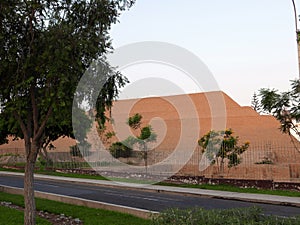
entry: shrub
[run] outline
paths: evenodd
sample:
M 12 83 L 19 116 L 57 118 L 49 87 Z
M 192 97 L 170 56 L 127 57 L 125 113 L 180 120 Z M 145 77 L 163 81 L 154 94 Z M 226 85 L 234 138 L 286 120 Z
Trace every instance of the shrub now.
M 73 157 L 74 156 L 82 157 L 82 155 L 77 144 L 76 145 L 70 146 L 70 153 Z
M 121 142 L 116 142 L 114 143 L 110 146 L 109 150 L 113 157 L 117 158 L 122 157 L 126 158 L 130 157 L 132 153 L 132 149 L 127 146 Z

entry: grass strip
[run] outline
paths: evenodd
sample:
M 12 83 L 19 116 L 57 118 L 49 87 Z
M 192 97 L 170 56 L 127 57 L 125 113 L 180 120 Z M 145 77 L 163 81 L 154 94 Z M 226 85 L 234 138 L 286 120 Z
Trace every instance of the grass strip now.
M 247 193 L 264 194 L 281 196 L 294 197 L 300 197 L 300 192 L 296 191 L 286 190 L 272 190 L 268 189 L 248 188 L 243 188 L 225 184 L 214 185 L 212 184 L 174 184 L 163 182 L 162 182 L 158 184 L 160 185 L 167 186 L 172 186 L 186 188 L 194 188 L 211 190 L 224 191 L 234 192 L 243 193 Z
M 21 211 L 14 209 L 9 208 L 4 206 L 0 206 L 0 225 L 17 225 L 24 224 L 24 213 Z M 36 220 L 36 224 L 39 225 L 51 225 L 51 223 L 45 219 L 44 219 L 37 217 Z
M 101 209 L 97 209 L 63 203 L 44 199 L 36 198 L 36 207 L 40 212 L 40 210 L 56 214 L 63 214 L 74 218 L 78 218 L 84 222 L 84 224 L 93 225 L 149 225 L 151 221 L 133 216 L 132 215 L 116 212 Z M 18 205 L 24 207 L 24 201 L 23 196 L 19 195 L 14 195 L 6 193 L 0 192 L 0 201 L 12 202 L 13 204 Z M 10 222 L 9 218 L 11 214 L 7 214 L 1 212 L 1 221 L 5 221 L 4 225 L 17 224 L 23 224 L 19 220 L 18 223 Z M 40 224 L 46 224 L 42 220 Z M 22 218 L 23 216 L 23 212 L 20 212 Z M 15 213 L 19 215 L 19 212 Z

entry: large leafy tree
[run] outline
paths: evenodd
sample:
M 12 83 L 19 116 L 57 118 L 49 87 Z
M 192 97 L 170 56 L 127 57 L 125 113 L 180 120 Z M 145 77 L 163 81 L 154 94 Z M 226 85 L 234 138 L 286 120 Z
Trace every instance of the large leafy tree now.
M 23 138 L 25 142 L 26 160 L 24 183 L 25 213 L 24 224 L 35 224 L 35 203 L 34 198 L 33 175 L 36 159 L 40 150 L 47 142 L 52 141 L 62 135 L 72 135 L 71 116 L 73 97 L 76 86 L 86 69 L 92 61 L 98 59 L 111 48 L 109 33 L 111 25 L 116 22 L 121 11 L 127 9 L 133 4 L 133 0 L 9 0 L 0 0 L 0 7 L 0 129 L 0 141 L 4 142 L 8 135 Z M 97 102 L 99 120 L 103 121 L 105 106 L 110 106 L 113 99 L 117 95 L 118 81 L 121 87 L 126 81 L 120 74 L 109 68 L 106 75 L 106 84 L 101 92 Z
M 274 116 L 281 124 L 280 128 L 282 132 L 291 135 L 291 130 L 293 130 L 296 135 L 300 138 L 299 126 L 297 128 L 297 124 L 300 120 L 300 80 L 292 80 L 291 83 L 291 90 L 284 92 L 280 93 L 277 89 L 264 88 L 259 90 L 260 103 L 262 110 L 263 108 L 263 112 Z

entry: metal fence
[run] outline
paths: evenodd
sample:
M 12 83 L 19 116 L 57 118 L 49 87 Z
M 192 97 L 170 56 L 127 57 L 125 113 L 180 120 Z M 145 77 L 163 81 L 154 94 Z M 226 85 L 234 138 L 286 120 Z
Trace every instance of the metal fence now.
M 188 163 L 178 172 L 178 175 L 189 176 L 203 176 L 211 178 L 215 177 L 219 177 L 237 179 L 275 180 L 277 181 L 296 182 L 300 181 L 300 143 L 283 144 L 279 142 L 264 141 L 264 142 L 251 143 L 249 147 L 245 152 L 241 154 L 241 162 L 235 166 L 228 167 L 228 159 L 224 159 L 224 166 L 222 170 L 220 168 L 220 158 L 218 163 L 212 164 L 206 160 L 206 157 L 200 148 L 196 148 Z M 112 156 L 108 158 L 100 163 L 96 160 L 102 156 L 94 153 L 92 156 L 86 153 L 85 157 L 75 156 L 67 152 L 61 152 L 49 151 L 47 160 L 39 156 L 37 164 L 48 168 L 79 169 L 89 169 L 95 167 L 111 165 L 114 160 Z M 0 164 L 20 165 L 25 162 L 24 149 L 18 148 L 12 148 L 10 149 L 0 149 Z M 170 156 L 171 152 L 153 149 L 147 153 L 147 165 L 152 165 L 162 161 Z M 145 161 L 141 156 L 140 152 L 136 151 L 131 158 L 119 158 L 120 161 L 133 165 L 144 165 Z M 179 156 L 178 161 L 173 161 L 173 163 L 182 163 Z M 182 154 L 186 154 L 183 148 Z
M 23 148 L 6 148 L 4 149 L 0 149 L 0 155 L 7 155 L 11 154 L 16 155 L 21 154 L 22 156 L 25 152 L 25 149 Z
M 235 166 L 228 167 L 228 161 L 224 163 L 224 170 L 220 172 L 220 165 L 215 164 L 213 165 L 209 164 L 204 167 L 205 169 L 199 170 L 199 166 L 205 157 L 200 149 L 196 150 L 189 163 L 180 171 L 180 175 L 200 176 L 211 177 L 220 177 L 238 179 L 250 179 L 265 180 L 288 181 L 286 182 L 295 181 L 300 181 L 300 143 L 288 143 L 283 144 L 279 142 L 264 141 L 262 142 L 251 143 L 249 147 L 241 156 L 241 162 Z

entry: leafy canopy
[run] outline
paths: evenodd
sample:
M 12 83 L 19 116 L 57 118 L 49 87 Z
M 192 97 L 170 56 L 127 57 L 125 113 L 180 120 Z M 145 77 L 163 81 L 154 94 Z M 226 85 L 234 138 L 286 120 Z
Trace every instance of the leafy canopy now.
M 147 125 L 143 127 L 141 127 L 142 121 L 142 115 L 138 113 L 136 113 L 136 114 L 128 118 L 127 123 L 129 126 L 135 130 L 139 129 L 140 130 L 140 134 L 136 137 L 131 137 L 133 136 L 128 137 L 125 141 L 127 143 L 131 146 L 137 143 L 141 148 L 142 150 L 146 151 L 147 149 L 147 143 L 154 142 L 156 141 L 157 135 L 154 133 L 152 128 L 151 125 Z
M 93 60 L 97 60 L 112 48 L 109 33 L 112 24 L 117 22 L 117 18 L 121 12 L 132 5 L 134 1 L 126 0 L 121 1 L 103 0 L 84 1 L 80 0 L 61 0 L 57 1 L 47 0 L 28 1 L 24 0 L 1 0 L 0 5 L 0 107 L 0 131 L 0 141 L 5 143 L 5 139 L 9 134 L 28 139 L 30 138 L 37 143 L 39 148 L 47 139 L 54 140 L 63 135 L 72 136 L 71 117 L 73 97 L 76 86 L 84 72 Z M 111 106 L 111 102 L 118 94 L 118 84 L 123 85 L 128 81 L 121 74 L 117 72 L 107 64 L 107 71 L 105 75 L 105 86 L 102 90 L 97 102 L 97 110 L 100 121 L 105 121 L 103 112 L 107 106 Z
M 291 90 L 284 92 L 279 93 L 279 91 L 274 89 L 264 88 L 259 90 L 260 104 L 263 110 L 263 113 L 271 114 L 279 121 L 281 125 L 280 129 L 284 133 L 290 134 L 291 129 L 295 131 L 296 134 L 300 137 L 299 129 L 296 124 L 300 121 L 300 80 L 292 80 L 291 83 Z
M 230 129 L 223 131 L 210 131 L 198 140 L 198 145 L 202 148 L 202 152 L 205 153 L 206 157 L 210 160 L 211 164 L 220 163 L 220 170 L 223 170 L 223 164 L 226 162 L 223 160 L 227 159 L 229 168 L 237 165 L 241 163 L 241 154 L 247 150 L 249 146 L 249 142 L 246 142 L 242 145 L 238 145 L 238 141 L 239 137 L 233 135 L 233 131 Z

